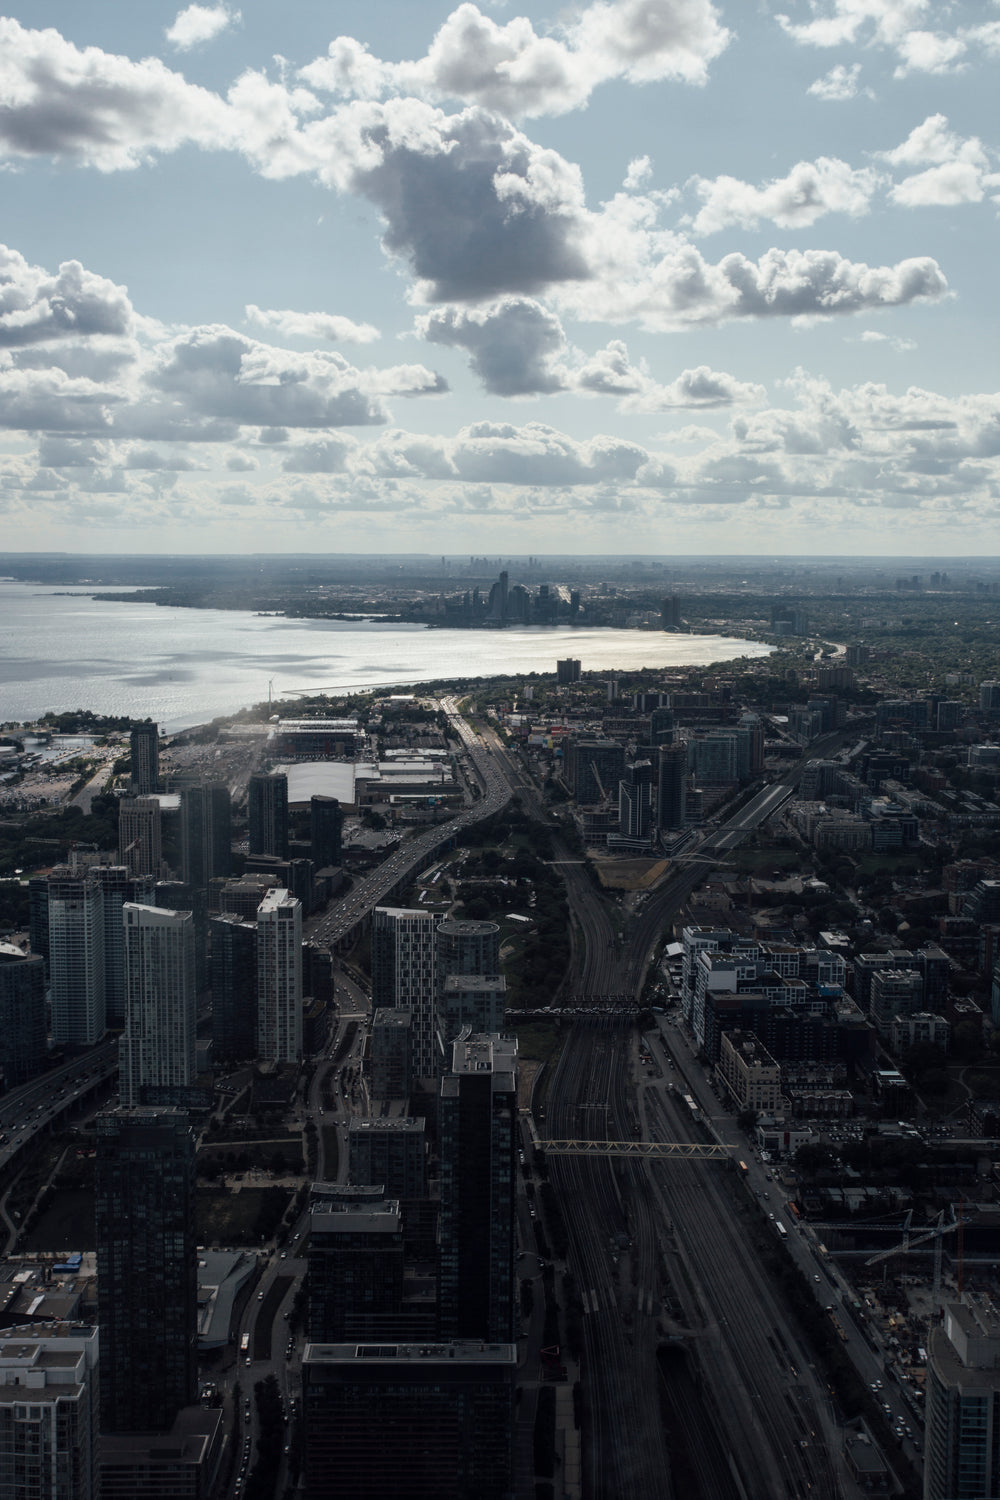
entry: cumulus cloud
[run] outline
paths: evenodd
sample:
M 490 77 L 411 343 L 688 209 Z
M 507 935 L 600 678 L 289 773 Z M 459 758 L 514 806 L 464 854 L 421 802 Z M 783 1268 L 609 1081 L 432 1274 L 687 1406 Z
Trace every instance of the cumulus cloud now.
M 853 169 L 840 159 L 822 157 L 813 162 L 798 162 L 783 179 L 774 179 L 761 188 L 725 175 L 711 180 L 694 178 L 691 184 L 704 205 L 691 223 L 695 234 L 708 234 L 737 225 L 754 229 L 763 218 L 787 229 L 807 227 L 829 212 L 841 212 L 857 217 L 868 212 L 871 198 L 879 183 L 879 174 L 871 169 Z
M 353 100 L 318 119 L 313 95 L 244 73 L 223 101 L 191 86 L 153 59 L 137 64 L 91 49 L 82 53 L 53 32 L 27 32 L 15 22 L 0 22 L 0 91 L 9 103 L 0 116 L 0 142 L 10 150 L 66 152 L 107 169 L 133 165 L 151 148 L 170 150 L 187 140 L 244 152 L 262 174 L 278 178 L 308 172 L 329 187 L 365 196 L 383 215 L 385 251 L 407 264 L 414 278 L 413 299 L 433 303 L 482 303 L 506 296 L 533 297 L 546 292 L 578 317 L 613 322 L 639 318 L 649 327 L 668 328 L 748 316 L 816 316 L 942 295 L 945 278 L 930 259 L 874 268 L 850 262 L 832 251 L 768 252 L 757 264 L 735 255 L 711 266 L 681 235 L 668 233 L 657 222 L 664 194 L 619 193 L 595 212 L 587 208 L 579 167 L 532 141 L 507 120 L 476 105 L 450 116 L 419 99 Z M 759 188 L 720 180 L 706 188 L 703 223 L 771 211 L 781 223 L 808 223 L 829 205 L 860 212 L 869 180 L 833 161 L 802 166 L 782 182 Z M 699 6 L 653 0 L 625 0 L 583 11 L 577 28 L 639 75 L 645 69 L 643 44 L 657 57 L 671 28 L 686 25 Z
M 297 445 L 283 460 L 282 467 L 285 472 L 296 473 L 342 473 L 346 468 L 346 460 L 352 446 L 345 440 L 329 438 Z
M 240 11 L 232 11 L 224 4 L 209 6 L 193 4 L 178 13 L 173 23 L 165 32 L 166 38 L 177 50 L 187 50 L 214 39 L 229 27 L 242 19 Z
M 449 458 L 457 478 L 470 482 L 538 485 L 591 484 L 607 480 L 627 480 L 633 478 L 647 458 L 645 448 L 604 434 L 581 443 L 544 424 L 531 423 L 518 427 L 511 424 L 480 422 L 464 428 L 450 448 Z
M 584 105 L 597 85 L 618 77 L 638 83 L 668 80 L 699 84 L 706 80 L 708 65 L 724 50 L 729 37 L 709 0 L 600 0 L 581 11 L 558 35 L 540 36 L 524 16 L 500 26 L 471 3 L 461 4 L 444 22 L 423 59 L 396 63 L 382 62 L 352 37 L 340 36 L 331 43 L 327 55 L 301 70 L 310 87 L 370 100 L 398 92 L 434 100 L 458 99 L 517 117 L 565 113 Z
M 942 7 L 933 5 L 930 0 L 810 0 L 813 17 L 807 22 L 795 22 L 786 14 L 777 17 L 785 32 L 799 43 L 823 48 L 853 44 L 884 47 L 897 55 L 896 77 L 904 77 L 913 72 L 946 73 L 958 70 L 977 54 L 995 56 L 1000 49 L 1000 22 L 987 22 L 931 31 L 922 22 L 940 20 Z
M 61 432 L 91 431 L 110 428 L 115 399 L 114 393 L 88 379 L 69 377 L 61 369 L 23 370 L 0 365 L 0 427 L 13 430 Z
M 416 280 L 413 297 L 432 303 L 483 303 L 508 294 L 533 297 L 546 292 L 565 310 L 585 319 L 616 322 L 640 317 L 649 327 L 666 328 L 752 316 L 810 316 L 843 313 L 943 295 L 947 285 L 937 263 L 924 257 L 877 268 L 849 261 L 834 251 L 769 251 L 755 263 L 735 254 L 712 266 L 685 237 L 659 228 L 657 196 L 619 193 L 596 212 L 587 209 L 580 170 L 553 150 L 540 147 L 504 119 L 473 107 L 451 117 L 415 99 L 346 104 L 334 119 L 309 125 L 302 133 L 321 177 L 333 186 L 363 194 L 379 208 L 386 225 L 383 243 L 389 253 L 407 262 Z M 819 182 L 849 208 L 859 204 L 866 177 L 832 168 Z M 784 212 L 795 218 L 794 192 L 786 190 Z
M 30 263 L 17 251 L 0 244 L 0 349 L 28 345 L 65 338 L 68 334 L 82 341 L 99 336 L 120 338 L 130 336 L 133 331 L 133 312 L 125 289 L 88 271 L 77 260 L 63 263 L 55 277 Z
M 472 369 L 489 392 L 506 397 L 570 392 L 616 397 L 622 411 L 658 412 L 680 407 L 723 406 L 762 400 L 765 394 L 762 386 L 745 383 L 704 366 L 683 372 L 671 385 L 657 384 L 645 366 L 632 364 L 625 343 L 617 339 L 587 358 L 569 347 L 561 322 L 551 311 L 532 299 L 508 298 L 484 308 L 469 311 L 458 308 L 439 309 L 417 320 L 416 330 L 430 341 L 461 347 L 469 353 Z
M 559 362 L 566 352 L 566 339 L 558 318 L 533 299 L 506 298 L 483 309 L 466 310 L 453 307 L 441 309 L 417 320 L 417 331 L 431 342 L 460 347 L 469 352 L 471 366 L 487 391 L 504 396 L 534 395 L 566 389 L 568 372 Z
M 889 194 L 893 201 L 907 207 L 948 206 L 981 201 L 989 189 L 1000 186 L 1000 175 L 990 171 L 990 159 L 979 137 L 962 138 L 950 129 L 946 115 L 936 114 L 926 118 L 898 147 L 880 154 L 893 166 L 924 166 L 924 170 L 913 174 L 894 186 Z
M 654 330 L 716 324 L 742 318 L 838 316 L 943 297 L 948 284 L 935 260 L 923 256 L 879 268 L 851 261 L 834 251 L 769 249 L 756 262 L 736 252 L 713 264 L 706 261 L 695 246 L 680 241 L 654 265 L 642 266 L 634 279 L 602 283 L 600 314 L 607 322 L 637 318 Z M 582 294 L 558 287 L 555 300 L 588 317 L 587 291 Z
M 247 319 L 286 338 L 297 338 L 318 341 L 364 344 L 380 338 L 379 330 L 371 324 L 356 322 L 345 316 L 318 312 L 302 313 L 289 310 L 264 309 L 249 303 L 245 309 Z
M 635 158 L 629 162 L 623 186 L 626 191 L 635 191 L 644 185 L 652 175 L 652 163 L 648 154 Z
M 53 29 L 29 30 L 12 18 L 0 18 L 0 152 L 15 157 L 62 155 L 107 171 L 134 167 L 151 151 L 169 151 L 189 142 L 216 147 L 235 144 L 236 136 L 231 108 L 211 92 L 191 84 L 153 57 L 138 62 L 91 47 L 79 49 Z
M 807 89 L 807 94 L 829 102 L 840 102 L 854 98 L 858 95 L 861 64 L 854 64 L 849 67 L 843 64 L 838 64 L 822 77 L 814 81 Z

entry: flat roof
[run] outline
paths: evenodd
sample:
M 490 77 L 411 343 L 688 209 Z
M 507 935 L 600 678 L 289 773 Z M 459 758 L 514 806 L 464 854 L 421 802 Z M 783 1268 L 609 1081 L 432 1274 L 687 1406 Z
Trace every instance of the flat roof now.
M 457 1340 L 452 1342 L 383 1344 L 373 1343 L 306 1344 L 303 1363 L 397 1364 L 404 1361 L 424 1365 L 445 1363 L 492 1364 L 500 1367 L 516 1365 L 517 1353 L 515 1344 L 487 1344 L 474 1340 Z

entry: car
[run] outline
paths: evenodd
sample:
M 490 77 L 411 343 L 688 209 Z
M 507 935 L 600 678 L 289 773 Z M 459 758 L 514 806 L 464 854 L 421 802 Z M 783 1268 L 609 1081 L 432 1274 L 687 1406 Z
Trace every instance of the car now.
M 247 1368 L 251 1367 L 252 1363 L 251 1357 L 248 1354 L 245 1358 L 245 1365 Z
M 814 1274 L 814 1282 L 818 1284 L 821 1282 L 821 1278 L 819 1274 Z

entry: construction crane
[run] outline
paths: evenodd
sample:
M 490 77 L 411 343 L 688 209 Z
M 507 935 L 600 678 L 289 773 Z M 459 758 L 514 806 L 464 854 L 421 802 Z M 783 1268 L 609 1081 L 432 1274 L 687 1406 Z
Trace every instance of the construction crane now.
M 688 1142 L 605 1141 L 591 1140 L 542 1140 L 537 1145 L 548 1155 L 571 1156 L 626 1157 L 667 1160 L 725 1159 L 740 1148 L 720 1143 Z
M 949 1222 L 945 1223 L 943 1210 L 939 1214 L 934 1226 L 913 1236 L 909 1233 L 912 1214 L 912 1209 L 904 1221 L 902 1242 L 872 1256 L 864 1262 L 865 1268 L 881 1263 L 897 1255 L 905 1255 L 915 1248 L 936 1239 L 933 1288 L 936 1292 L 940 1286 L 942 1252 L 944 1236 L 960 1229 L 961 1221 L 953 1216 Z

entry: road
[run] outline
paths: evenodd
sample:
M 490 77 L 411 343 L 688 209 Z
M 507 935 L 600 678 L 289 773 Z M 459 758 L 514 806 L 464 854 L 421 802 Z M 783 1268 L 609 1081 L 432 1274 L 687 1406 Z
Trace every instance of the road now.
M 511 798 L 509 783 L 499 770 L 492 752 L 486 749 L 461 715 L 455 699 L 441 699 L 441 705 L 462 742 L 482 788 L 482 795 L 460 814 L 425 830 L 406 842 L 376 869 L 355 884 L 349 893 L 324 914 L 307 925 L 310 940 L 334 948 L 354 931 L 368 916 L 374 907 L 392 898 L 394 892 L 404 886 L 464 829 L 500 810 Z

